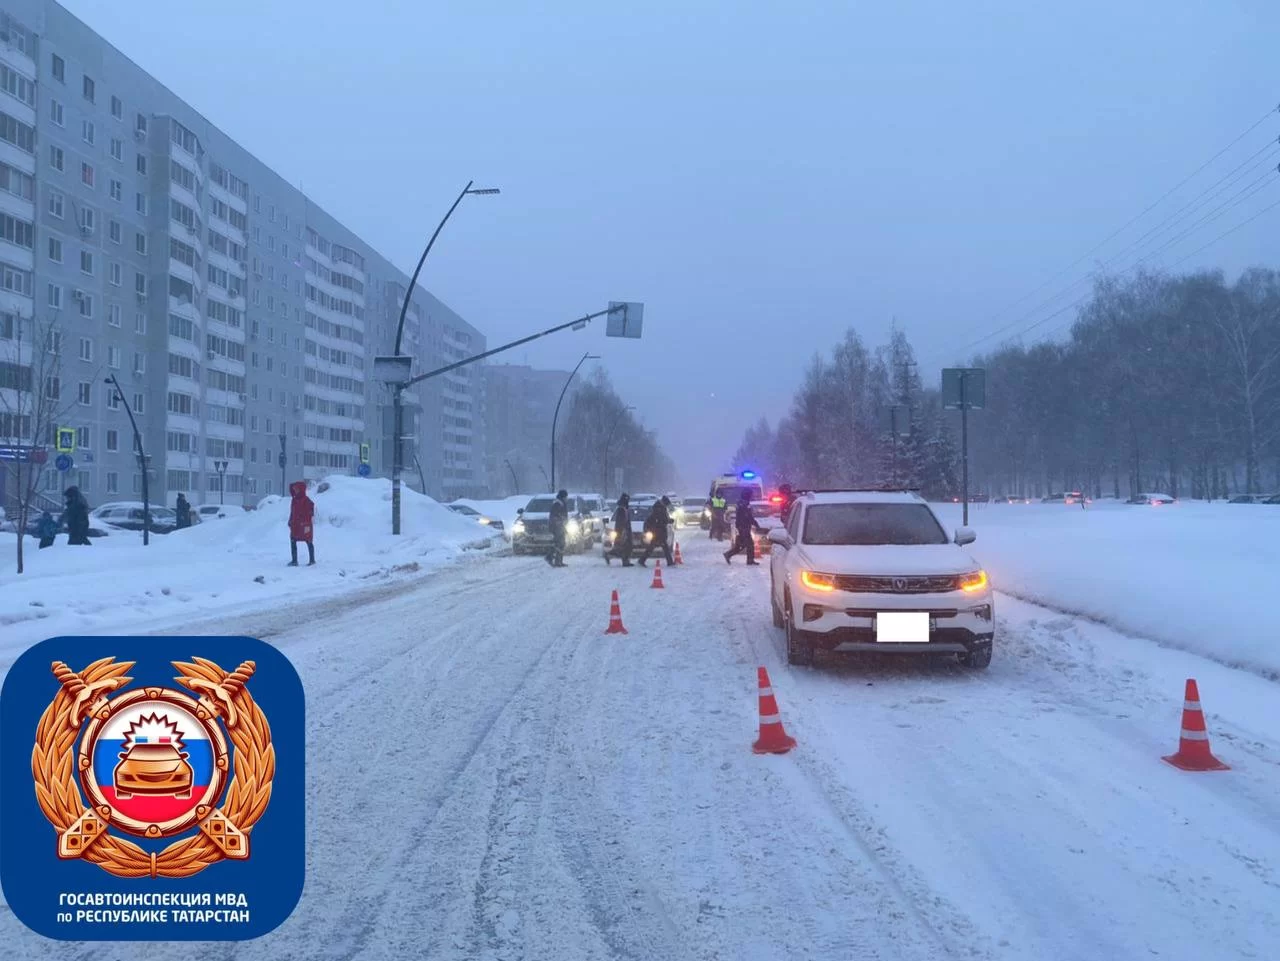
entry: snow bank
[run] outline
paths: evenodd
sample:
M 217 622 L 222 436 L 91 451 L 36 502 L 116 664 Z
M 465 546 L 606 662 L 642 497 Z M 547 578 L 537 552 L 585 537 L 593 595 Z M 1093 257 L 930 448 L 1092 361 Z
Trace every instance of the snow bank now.
M 1280 508 L 1270 505 L 1184 503 L 1132 506 L 1104 501 L 1082 508 L 1062 505 L 981 505 L 970 510 L 970 525 L 979 535 L 969 551 L 989 570 L 995 589 L 1100 621 L 1119 629 L 1270 676 L 1280 676 L 1280 646 L 1270 605 L 1280 569 Z M 960 506 L 939 505 L 939 513 L 953 528 L 961 523 Z
M 367 587 L 381 579 L 406 576 L 454 561 L 463 551 L 487 549 L 500 542 L 473 521 L 445 509 L 430 498 L 402 488 L 402 536 L 390 534 L 390 480 L 334 476 L 311 487 L 309 493 L 315 504 L 316 568 L 306 568 L 306 548 L 301 545 L 299 569 L 289 568 L 288 497 L 269 497 L 254 512 L 235 511 L 223 519 L 211 518 L 192 528 L 165 535 L 153 535 L 149 546 L 143 547 L 140 533 L 115 531 L 105 538 L 94 538 L 90 549 L 68 547 L 62 534 L 53 548 L 37 551 L 35 539 L 25 539 L 26 574 L 14 574 L 15 534 L 0 534 L 0 658 L 7 660 L 30 643 L 57 634 L 108 633 L 161 618 L 240 611 Z

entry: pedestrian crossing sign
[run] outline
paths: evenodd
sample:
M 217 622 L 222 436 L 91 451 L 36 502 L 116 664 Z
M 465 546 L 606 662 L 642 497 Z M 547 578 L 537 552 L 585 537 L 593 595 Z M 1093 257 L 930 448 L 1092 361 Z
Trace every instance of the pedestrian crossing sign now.
M 370 443 L 362 443 L 360 446 L 360 463 L 364 464 L 368 464 L 370 460 Z
M 75 452 L 76 446 L 76 430 L 72 428 L 58 427 L 56 433 L 56 448 L 57 452 L 70 454 Z

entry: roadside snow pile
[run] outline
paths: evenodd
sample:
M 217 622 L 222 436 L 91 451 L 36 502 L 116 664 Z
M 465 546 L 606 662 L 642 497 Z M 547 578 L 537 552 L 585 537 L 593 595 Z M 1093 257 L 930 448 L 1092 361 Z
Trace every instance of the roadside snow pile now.
M 315 504 L 316 567 L 308 569 L 305 544 L 299 548 L 300 569 L 289 568 L 289 497 L 267 498 L 254 512 L 235 511 L 173 534 L 152 536 L 150 546 L 143 547 L 140 533 L 117 531 L 93 540 L 91 549 L 69 547 L 63 534 L 52 549 L 37 550 L 35 538 L 25 539 L 26 574 L 14 574 L 15 535 L 0 533 L 0 660 L 7 660 L 32 642 L 60 634 L 118 633 L 130 626 L 178 616 L 244 613 L 279 602 L 327 597 L 453 562 L 464 552 L 488 549 L 499 542 L 473 521 L 449 511 L 430 498 L 402 488 L 402 536 L 390 534 L 390 481 L 336 476 L 312 485 L 308 492 Z
M 969 551 L 988 569 L 996 590 L 1095 619 L 1124 632 L 1136 634 L 1270 676 L 1280 676 L 1280 651 L 1271 604 L 1280 568 L 1280 509 L 1270 505 L 1181 503 L 1153 506 L 1100 502 L 1085 509 L 1062 505 L 984 505 L 970 510 L 970 524 L 979 534 Z M 938 512 L 953 528 L 961 523 L 961 509 L 955 505 L 941 505 Z

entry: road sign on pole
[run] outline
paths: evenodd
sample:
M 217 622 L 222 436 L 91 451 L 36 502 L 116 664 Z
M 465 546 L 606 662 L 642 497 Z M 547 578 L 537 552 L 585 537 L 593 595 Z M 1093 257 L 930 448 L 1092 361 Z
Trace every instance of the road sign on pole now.
M 360 463 L 367 465 L 370 461 L 370 443 L 362 443 L 360 446 Z
M 56 433 L 56 449 L 58 453 L 70 454 L 74 453 L 76 446 L 76 431 L 74 428 L 58 427 Z
M 55 461 L 55 466 L 58 471 L 65 473 L 72 469 L 74 465 L 74 459 L 68 454 L 63 453 L 58 455 Z
M 610 302 L 606 328 L 606 336 L 636 339 L 641 338 L 644 305 L 640 302 Z
M 371 466 L 367 463 L 360 463 L 357 469 L 357 472 L 360 477 L 365 478 L 369 477 L 371 473 Z

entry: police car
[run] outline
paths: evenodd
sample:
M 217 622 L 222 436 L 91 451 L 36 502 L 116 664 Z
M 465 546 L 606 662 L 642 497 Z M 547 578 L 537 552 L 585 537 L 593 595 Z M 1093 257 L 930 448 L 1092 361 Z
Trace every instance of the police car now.
M 788 659 L 791 664 L 812 664 L 816 652 L 874 651 L 923 654 L 954 653 L 965 666 L 981 669 L 990 664 L 995 629 L 993 592 L 986 573 L 963 548 L 975 540 L 974 531 L 960 527 L 951 538 L 927 501 L 910 491 L 843 490 L 801 492 L 795 501 L 787 525 L 769 532 L 774 549 L 770 558 L 771 602 L 774 626 L 785 629 Z

